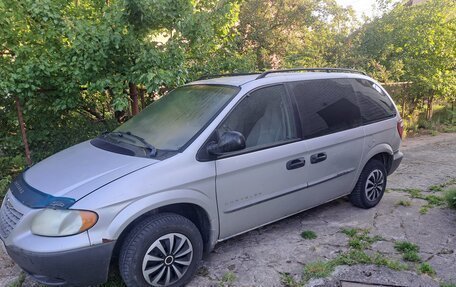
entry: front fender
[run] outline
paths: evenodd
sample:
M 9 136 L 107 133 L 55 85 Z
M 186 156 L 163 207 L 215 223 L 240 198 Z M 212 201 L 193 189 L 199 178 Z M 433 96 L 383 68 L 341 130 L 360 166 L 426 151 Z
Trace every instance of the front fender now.
M 120 235 L 134 220 L 147 213 L 156 209 L 169 205 L 183 203 L 197 205 L 207 212 L 211 226 L 211 242 L 216 240 L 217 238 L 219 227 L 217 218 L 216 202 L 200 191 L 191 189 L 181 189 L 179 190 L 169 190 L 155 193 L 132 202 L 123 208 L 114 218 L 106 229 L 103 235 L 103 239 L 116 240 Z

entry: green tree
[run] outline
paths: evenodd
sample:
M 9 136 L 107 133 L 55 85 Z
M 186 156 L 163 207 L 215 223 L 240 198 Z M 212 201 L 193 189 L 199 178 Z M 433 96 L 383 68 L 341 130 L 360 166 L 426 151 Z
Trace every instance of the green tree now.
M 266 69 L 284 67 L 338 65 L 344 53 L 344 39 L 356 25 L 355 16 L 353 10 L 340 7 L 334 0 L 285 0 L 275 1 L 247 0 L 241 7 L 239 29 L 241 42 L 240 47 L 243 52 L 254 52 L 257 69 Z
M 396 81 L 411 82 L 412 92 L 415 98 L 427 106 L 427 119 L 432 118 L 432 106 L 435 100 L 445 97 L 453 97 L 456 83 L 456 39 L 455 35 L 456 27 L 456 2 L 449 0 L 429 0 L 422 4 L 412 6 L 398 5 L 390 12 L 366 25 L 357 51 L 372 61 L 366 62 L 365 67 L 375 74 L 380 74 L 383 81 Z

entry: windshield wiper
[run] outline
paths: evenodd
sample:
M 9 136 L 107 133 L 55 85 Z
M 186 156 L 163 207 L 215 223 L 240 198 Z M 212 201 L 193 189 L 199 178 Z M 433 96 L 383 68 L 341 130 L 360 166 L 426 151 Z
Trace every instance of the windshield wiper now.
M 135 135 L 128 131 L 126 132 L 119 131 L 115 131 L 113 132 L 109 132 L 106 134 L 111 134 L 116 135 L 120 137 L 124 137 L 126 135 L 136 139 L 137 140 L 144 144 L 146 149 L 149 150 L 149 157 L 155 157 L 157 154 L 157 150 L 154 146 L 149 143 L 143 138 L 139 136 Z

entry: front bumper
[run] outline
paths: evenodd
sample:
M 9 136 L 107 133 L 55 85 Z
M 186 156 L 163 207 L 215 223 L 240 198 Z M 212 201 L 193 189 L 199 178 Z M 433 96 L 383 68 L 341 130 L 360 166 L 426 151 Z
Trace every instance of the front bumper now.
M 396 151 L 393 156 L 393 160 L 391 164 L 391 166 L 388 172 L 388 175 L 390 175 L 397 169 L 401 162 L 403 158 L 403 153 L 399 151 Z
M 6 249 L 11 258 L 25 271 L 33 277 L 38 282 L 51 286 L 72 285 L 79 286 L 96 285 L 106 282 L 108 274 L 111 257 L 115 242 L 111 242 L 67 251 L 50 253 L 39 253 L 27 251 L 13 246 L 6 246 Z

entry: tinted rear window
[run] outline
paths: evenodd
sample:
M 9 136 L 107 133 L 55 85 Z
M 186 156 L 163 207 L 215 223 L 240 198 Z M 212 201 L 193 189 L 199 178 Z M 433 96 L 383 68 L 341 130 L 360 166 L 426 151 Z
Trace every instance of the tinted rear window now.
M 395 116 L 396 115 L 396 111 L 393 104 L 388 97 L 378 85 L 370 81 L 363 79 L 352 79 L 351 82 L 356 93 L 361 112 L 363 123 L 369 123 L 378 121 Z
M 291 88 L 296 99 L 300 115 L 304 138 L 311 138 L 328 134 L 360 126 L 362 123 L 361 112 L 352 86 L 349 79 L 326 79 L 322 80 L 313 80 L 290 83 Z

